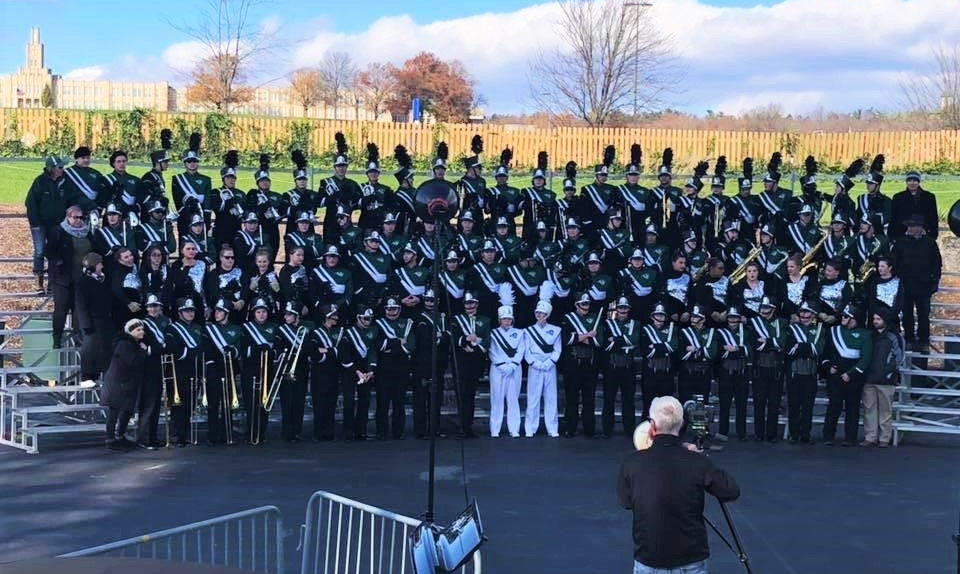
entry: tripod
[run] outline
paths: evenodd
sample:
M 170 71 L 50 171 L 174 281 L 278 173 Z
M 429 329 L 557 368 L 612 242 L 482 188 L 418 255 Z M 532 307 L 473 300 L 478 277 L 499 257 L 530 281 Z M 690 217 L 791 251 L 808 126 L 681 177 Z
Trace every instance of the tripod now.
M 736 549 L 719 530 L 717 526 L 704 515 L 704 520 L 730 550 L 736 554 L 738 559 L 745 569 L 748 574 L 753 574 L 748 557 L 745 551 L 741 540 L 725 502 L 719 502 L 720 507 L 736 547 Z M 960 556 L 960 542 L 958 542 L 958 556 Z

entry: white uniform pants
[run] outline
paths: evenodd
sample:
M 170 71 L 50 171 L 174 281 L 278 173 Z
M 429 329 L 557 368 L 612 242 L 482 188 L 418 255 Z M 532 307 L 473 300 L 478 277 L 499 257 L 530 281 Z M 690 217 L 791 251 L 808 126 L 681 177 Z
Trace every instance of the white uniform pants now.
M 522 370 L 518 364 L 513 370 L 500 370 L 504 368 L 492 366 L 490 372 L 491 405 L 490 412 L 490 432 L 492 437 L 498 437 L 502 426 L 505 400 L 507 407 L 507 427 L 511 436 L 519 436 L 521 420 L 519 402 Z
M 539 428 L 540 420 L 540 409 L 541 397 L 543 401 L 544 419 L 547 432 L 552 437 L 558 437 L 557 383 L 556 378 L 556 366 L 552 365 L 549 369 L 544 370 L 536 369 L 531 366 L 528 371 L 527 386 L 527 404 L 525 418 L 525 435 L 532 438 Z

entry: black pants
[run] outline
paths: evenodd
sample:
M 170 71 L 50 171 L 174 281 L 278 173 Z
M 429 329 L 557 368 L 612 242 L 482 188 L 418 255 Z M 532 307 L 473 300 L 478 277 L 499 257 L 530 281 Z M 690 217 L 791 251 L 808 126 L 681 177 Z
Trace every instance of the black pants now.
M 843 382 L 839 372 L 827 378 L 828 405 L 823 430 L 823 437 L 826 442 L 834 440 L 840 415 L 844 412 L 844 441 L 851 443 L 856 443 L 859 431 L 860 406 L 862 390 L 862 376 L 856 373 L 851 374 L 849 382 Z
M 583 419 L 583 431 L 585 436 L 592 437 L 595 433 L 596 420 L 595 411 L 595 399 L 597 380 L 597 366 L 594 361 L 568 357 L 564 363 L 564 396 L 565 400 L 564 413 L 564 426 L 568 435 L 572 436 L 576 434 L 580 417 Z M 582 399 L 582 411 L 579 409 Z
M 207 438 L 210 443 L 228 443 L 228 434 L 233 442 L 237 440 L 232 431 L 233 424 L 232 401 L 234 391 L 230 389 L 223 371 L 223 364 L 208 365 L 207 394 Z
M 133 415 L 133 411 L 126 411 L 108 407 L 106 421 L 106 437 L 108 441 L 117 439 L 124 438 L 130 421 Z
M 685 361 L 681 365 L 678 377 L 678 398 L 681 404 L 693 399 L 695 395 L 699 395 L 703 396 L 705 401 L 709 400 L 712 373 L 708 364 L 696 362 L 689 362 Z
M 621 414 L 624 431 L 626 435 L 631 436 L 636 425 L 635 404 L 636 383 L 632 357 L 628 357 L 629 364 L 625 366 L 615 367 L 608 363 L 604 373 L 603 390 L 602 427 L 604 435 L 613 435 L 615 423 L 615 403 L 618 390 L 621 396 Z
M 375 380 L 377 393 L 375 414 L 377 438 L 385 438 L 391 435 L 396 439 L 401 438 L 406 424 L 404 400 L 409 382 L 409 367 L 406 360 L 398 361 L 393 358 L 383 358 Z
M 244 376 L 242 384 L 243 394 L 243 405 L 246 415 L 246 427 L 244 435 L 245 440 L 251 443 L 259 443 L 265 441 L 267 429 L 268 415 L 263 406 L 262 399 L 264 391 L 260 381 L 258 376 L 255 386 L 253 376 Z M 262 384 L 269 385 L 269 380 Z M 268 372 L 268 378 L 273 374 Z
M 719 434 L 729 435 L 729 426 L 731 403 L 735 402 L 735 428 L 737 436 L 742 439 L 746 437 L 746 407 L 748 392 L 748 377 L 746 372 L 728 372 L 721 370 L 718 376 L 719 396 Z
M 329 366 L 322 363 L 313 363 L 311 370 L 310 389 L 313 414 L 313 439 L 318 440 L 332 440 L 335 435 L 335 418 L 338 394 L 339 368 Z
M 138 414 L 137 443 L 149 445 L 158 444 L 158 424 L 162 400 L 163 388 L 159 361 L 148 361 L 139 397 Z
M 671 370 L 654 370 L 648 367 L 644 367 L 641 385 L 643 396 L 643 416 L 648 418 L 650 405 L 653 399 L 660 396 L 676 396 L 676 387 L 674 379 L 674 372 Z
M 480 352 L 476 351 L 469 353 L 462 351 L 457 351 L 457 366 L 459 370 L 457 374 L 457 387 L 460 421 L 460 431 L 468 435 L 473 434 L 473 426 L 475 411 L 476 394 L 479 381 L 484 365 L 484 357 Z
M 51 281 L 50 286 L 51 291 L 54 301 L 54 308 L 52 317 L 53 344 L 56 349 L 63 345 L 62 337 L 65 327 L 67 314 L 75 309 L 75 290 L 73 284 L 68 284 L 64 285 L 60 283 Z M 76 324 L 74 328 L 76 331 Z
M 171 420 L 167 422 L 171 427 L 171 441 L 184 443 L 190 440 L 190 422 L 194 405 L 193 391 L 192 387 L 195 368 L 193 356 L 176 362 L 177 379 L 176 384 L 176 394 L 172 381 L 168 386 L 167 391 L 171 406 Z M 175 397 L 179 398 L 179 405 L 174 401 Z
M 86 327 L 94 329 L 92 333 L 85 333 L 82 340 L 80 361 L 81 365 L 81 377 L 85 380 L 97 380 L 109 365 L 112 353 L 114 334 L 112 323 L 109 317 L 98 317 L 92 319 L 92 324 Z
M 811 434 L 813 411 L 817 389 L 817 377 L 815 373 L 810 375 L 793 375 L 787 382 L 787 389 L 789 416 L 788 421 L 790 438 L 802 441 L 809 441 Z
M 366 438 L 369 419 L 369 412 L 372 381 L 361 385 L 357 385 L 358 379 L 355 367 L 341 369 L 340 382 L 340 391 L 343 397 L 343 437 L 348 440 Z
M 780 369 L 775 367 L 771 368 L 762 368 L 758 367 L 753 380 L 754 435 L 760 440 L 776 440 L 779 422 L 779 408 L 782 396 L 782 379 Z
M 307 388 L 307 375 L 303 367 L 304 363 L 300 363 L 293 379 L 285 378 L 279 390 L 279 396 L 281 411 L 281 437 L 288 442 L 299 438 L 302 432 Z
M 905 288 L 903 295 L 903 322 L 904 336 L 907 342 L 918 341 L 922 343 L 928 343 L 930 338 L 930 327 L 931 295 L 916 291 L 910 288 Z M 916 332 L 915 329 L 915 319 L 914 310 L 916 310 Z

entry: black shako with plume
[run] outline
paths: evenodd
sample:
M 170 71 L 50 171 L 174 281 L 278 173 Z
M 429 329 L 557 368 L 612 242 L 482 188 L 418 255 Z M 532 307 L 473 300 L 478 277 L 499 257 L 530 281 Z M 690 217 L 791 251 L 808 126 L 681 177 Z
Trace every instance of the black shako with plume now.
M 568 161 L 565 167 L 565 177 L 563 185 L 565 190 L 576 190 L 577 163 L 574 161 Z
M 692 177 L 685 182 L 685 187 L 694 189 L 699 192 L 704 186 L 702 179 L 707 175 L 709 168 L 708 162 L 704 161 L 699 161 L 695 168 Z
M 817 190 L 817 186 L 816 175 L 818 171 L 818 163 L 813 155 L 808 155 L 804 162 L 804 174 L 801 180 L 801 186 L 802 192 L 808 194 L 815 193 Z
M 413 161 L 404 145 L 397 145 L 394 150 L 394 157 L 399 167 L 394 175 L 400 185 L 405 181 L 412 181 L 413 177 Z
M 879 154 L 873 158 L 869 169 L 869 173 L 865 181 L 869 184 L 875 184 L 879 187 L 882 183 L 884 178 L 883 170 L 885 162 L 885 157 L 883 154 Z
M 845 192 L 849 192 L 855 185 L 855 178 L 864 171 L 865 162 L 861 157 L 852 162 L 848 168 L 835 181 L 836 184 L 842 187 Z
M 269 166 L 270 168 L 271 158 L 269 154 L 261 153 L 259 159 L 259 170 L 256 172 L 255 179 L 257 183 L 265 179 L 270 180 Z
M 754 162 L 751 156 L 743 159 L 742 168 L 742 173 L 740 177 L 738 177 L 738 188 L 742 190 L 753 188 L 753 178 Z
M 509 175 L 509 171 L 513 156 L 513 151 L 507 147 L 501 151 L 499 164 L 495 172 L 495 177 L 506 177 Z
M 658 176 L 665 176 L 672 177 L 673 153 L 672 148 L 668 147 L 664 149 L 661 160 L 661 165 L 658 171 Z
M 484 147 L 482 136 L 476 133 L 471 140 L 471 151 L 473 155 L 465 157 L 462 161 L 466 169 L 477 168 L 482 166 L 482 154 Z
M 349 150 L 346 139 L 343 133 L 338 131 L 335 135 L 336 151 L 334 162 L 334 166 L 346 166 L 349 162 L 348 154 Z
M 614 145 L 609 145 L 605 147 L 602 158 L 602 163 L 595 166 L 595 175 L 609 175 L 610 166 L 614 163 L 616 156 L 616 149 Z
M 291 152 L 291 159 L 295 166 L 292 173 L 295 180 L 300 179 L 309 179 L 308 168 L 308 161 L 306 156 L 302 150 L 297 149 Z
M 764 177 L 763 181 L 777 183 L 780 181 L 781 177 L 780 169 L 782 165 L 782 153 L 778 151 L 772 154 L 767 166 L 767 172 Z
M 641 144 L 635 143 L 630 146 L 630 162 L 627 167 L 626 171 L 626 175 L 640 175 L 641 171 L 642 153 Z
M 155 151 L 150 154 L 150 159 L 153 164 L 157 164 L 161 162 L 170 160 L 169 150 L 172 148 L 172 139 L 173 135 L 171 129 L 165 128 L 160 131 L 160 139 L 161 149 Z
M 542 179 L 546 179 L 546 175 L 548 170 L 549 158 L 547 151 L 539 151 L 537 158 L 537 166 L 533 174 L 533 179 L 541 178 Z
M 449 149 L 447 144 L 443 140 L 437 144 L 435 160 L 433 164 L 433 169 L 436 170 L 440 168 L 446 169 L 449 155 Z
M 379 173 L 380 171 L 380 153 L 377 144 L 372 142 L 368 142 L 366 147 L 367 157 L 366 173 L 374 172 Z
M 726 178 L 725 176 L 727 168 L 727 159 L 725 155 L 721 155 L 717 160 L 714 169 L 714 174 L 711 180 L 711 187 L 718 189 L 722 192 L 722 191 L 726 184 Z
M 222 179 L 228 176 L 237 177 L 237 168 L 239 164 L 239 152 L 236 150 L 228 150 L 223 157 L 223 167 L 221 168 L 220 173 Z
M 201 135 L 199 132 L 192 132 L 189 137 L 188 142 L 188 149 L 182 154 L 182 161 L 186 162 L 189 161 L 200 161 Z

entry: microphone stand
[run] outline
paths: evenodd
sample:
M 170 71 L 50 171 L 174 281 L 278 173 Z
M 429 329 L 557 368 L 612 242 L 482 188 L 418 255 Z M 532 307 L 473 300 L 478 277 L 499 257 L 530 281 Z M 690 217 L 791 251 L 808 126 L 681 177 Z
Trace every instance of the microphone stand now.
M 435 344 L 432 352 L 431 369 L 429 442 L 428 483 L 428 499 L 424 519 L 428 523 L 433 524 L 435 513 L 435 478 L 437 435 L 440 422 L 440 397 L 438 376 L 439 350 L 440 344 Z M 431 313 L 433 322 L 433 340 L 436 341 L 436 333 L 439 325 L 440 261 L 442 255 L 441 236 L 445 233 L 446 227 L 445 213 L 438 214 L 435 220 L 434 237 L 434 252 L 432 286 L 435 296 L 435 304 Z

